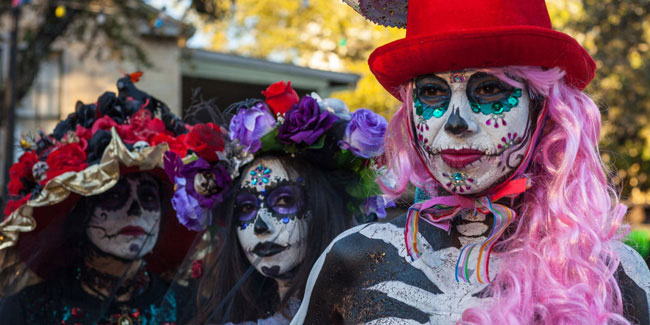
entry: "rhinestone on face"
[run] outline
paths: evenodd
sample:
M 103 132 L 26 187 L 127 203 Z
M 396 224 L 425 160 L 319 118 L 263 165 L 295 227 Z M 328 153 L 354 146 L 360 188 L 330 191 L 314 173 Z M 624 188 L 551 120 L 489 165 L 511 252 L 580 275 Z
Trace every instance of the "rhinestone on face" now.
M 467 178 L 465 174 L 461 172 L 456 172 L 452 174 L 443 173 L 443 176 L 450 180 L 445 184 L 453 193 L 460 192 L 462 193 L 471 189 L 471 184 L 475 183 L 473 178 Z

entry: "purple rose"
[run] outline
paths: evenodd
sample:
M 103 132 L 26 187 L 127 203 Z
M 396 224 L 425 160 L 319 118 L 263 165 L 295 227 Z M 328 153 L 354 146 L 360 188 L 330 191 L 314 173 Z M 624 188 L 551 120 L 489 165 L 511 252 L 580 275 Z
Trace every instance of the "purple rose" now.
M 206 228 L 211 222 L 211 217 L 210 210 L 203 208 L 195 198 L 186 191 L 186 180 L 183 178 L 177 178 L 175 182 L 179 189 L 174 194 L 171 200 L 172 205 L 177 212 L 177 217 L 180 223 L 191 230 L 200 231 Z
M 244 146 L 246 151 L 253 153 L 259 150 L 261 146 L 260 138 L 273 129 L 276 125 L 276 121 L 264 102 L 259 102 L 254 106 L 247 109 L 240 110 L 232 119 L 229 127 L 231 140 L 237 139 L 242 146 Z
M 369 216 L 374 213 L 380 219 L 386 218 L 386 213 L 385 208 L 390 207 L 395 207 L 394 201 L 388 199 L 383 196 L 375 196 L 366 198 L 365 207 L 366 215 Z
M 285 122 L 279 127 L 277 140 L 285 144 L 299 144 L 303 143 L 309 146 L 315 143 L 339 118 L 326 111 L 321 112 L 316 100 L 308 96 L 304 96 L 298 104 L 293 106 L 290 110 L 285 113 Z
M 346 128 L 345 134 L 340 146 L 344 149 L 352 151 L 356 155 L 365 158 L 374 157 L 380 155 L 384 152 L 384 137 L 388 124 L 385 118 L 367 109 L 359 109 L 352 113 L 351 119 Z

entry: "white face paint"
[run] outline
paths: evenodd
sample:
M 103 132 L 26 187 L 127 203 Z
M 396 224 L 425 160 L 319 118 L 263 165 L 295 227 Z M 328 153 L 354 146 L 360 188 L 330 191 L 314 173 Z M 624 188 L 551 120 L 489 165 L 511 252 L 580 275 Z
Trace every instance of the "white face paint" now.
M 515 171 L 522 161 L 530 140 L 530 101 L 527 90 L 514 87 L 490 74 L 474 70 L 466 70 L 461 72 L 443 73 L 419 76 L 415 79 L 414 100 L 412 115 L 415 131 L 416 141 L 430 170 L 436 179 L 450 192 L 461 194 L 469 194 L 480 193 L 503 181 Z
M 93 212 L 86 230 L 87 235 L 91 242 L 103 252 L 124 259 L 138 259 L 150 252 L 156 244 L 159 231 L 161 216 L 161 203 L 159 183 L 151 175 L 144 173 L 139 173 L 122 177 L 116 185 L 108 191 L 100 195 L 94 200 L 98 203 Z
M 306 239 L 308 228 L 308 219 L 309 213 L 305 211 L 306 197 L 300 180 L 289 175 L 279 160 L 271 158 L 264 158 L 254 161 L 243 173 L 244 180 L 240 192 L 236 197 L 235 216 L 238 221 L 237 235 L 242 248 L 248 260 L 258 271 L 266 276 L 281 278 L 287 277 L 287 273 L 301 263 L 306 253 Z

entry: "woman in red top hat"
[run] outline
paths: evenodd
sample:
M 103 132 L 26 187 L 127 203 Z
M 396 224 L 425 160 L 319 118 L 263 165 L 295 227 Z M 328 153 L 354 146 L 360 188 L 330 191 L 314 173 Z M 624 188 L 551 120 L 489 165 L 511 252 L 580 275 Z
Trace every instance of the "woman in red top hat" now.
M 376 49 L 368 59 L 372 71 L 381 84 L 404 104 L 390 122 L 386 138 L 386 158 L 396 183 L 383 185 L 385 192 L 397 196 L 411 183 L 425 190 L 430 198 L 412 205 L 405 216 L 388 223 L 357 226 L 336 238 L 315 264 L 308 281 L 305 298 L 292 324 L 350 323 L 381 324 L 530 324 L 608 324 L 649 323 L 650 273 L 640 255 L 619 241 L 626 229 L 621 223 L 625 211 L 608 182 L 597 147 L 600 129 L 600 114 L 597 105 L 581 91 L 594 77 L 595 63 L 572 37 L 553 30 L 544 0 L 389 1 L 381 0 L 345 0 L 364 16 L 383 25 L 407 27 L 406 37 Z
M 9 190 L 13 200 L 8 203 L 0 229 L 0 316 L 2 324 L 181 324 L 186 303 L 185 290 L 169 290 L 169 280 L 173 279 L 195 236 L 184 219 L 179 223 L 170 204 L 173 192 L 172 185 L 163 169 L 163 156 L 169 150 L 183 154 L 189 151 L 216 157 L 216 151 L 224 149 L 221 130 L 208 124 L 189 126 L 173 115 L 164 103 L 137 89 L 134 84 L 140 74 L 132 74 L 117 80 L 119 93 L 106 92 L 93 104 L 77 104 L 76 111 L 58 124 L 52 134 L 23 138 L 20 143 L 25 152 L 11 168 Z M 220 163 L 218 158 L 211 158 L 206 166 L 214 166 Z M 214 171 L 214 179 L 219 177 L 218 168 L 206 169 Z

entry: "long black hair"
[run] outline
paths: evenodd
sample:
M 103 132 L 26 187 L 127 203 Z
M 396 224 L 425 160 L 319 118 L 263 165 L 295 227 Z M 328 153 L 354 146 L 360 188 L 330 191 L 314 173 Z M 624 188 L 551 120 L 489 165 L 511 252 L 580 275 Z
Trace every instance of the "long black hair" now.
M 202 324 L 210 320 L 217 323 L 251 321 L 272 316 L 276 311 L 284 312 L 291 297 L 295 295 L 302 297 L 307 279 L 314 263 L 334 237 L 353 225 L 354 219 L 347 207 L 352 201 L 345 190 L 345 186 L 358 177 L 352 173 L 340 171 L 325 171 L 298 157 L 292 157 L 284 154 L 260 156 L 255 160 L 272 158 L 279 160 L 291 177 L 302 177 L 307 198 L 306 206 L 311 215 L 309 222 L 306 244 L 307 250 L 303 261 L 296 268 L 287 293 L 280 300 L 276 281 L 257 272 L 245 256 L 237 237 L 238 222 L 234 214 L 235 198 L 241 186 L 241 178 L 224 202 L 215 208 L 213 215 L 225 221 L 226 227 L 219 233 L 218 248 L 207 254 L 204 262 L 205 270 L 199 284 L 196 302 L 198 307 L 197 314 L 193 323 Z

